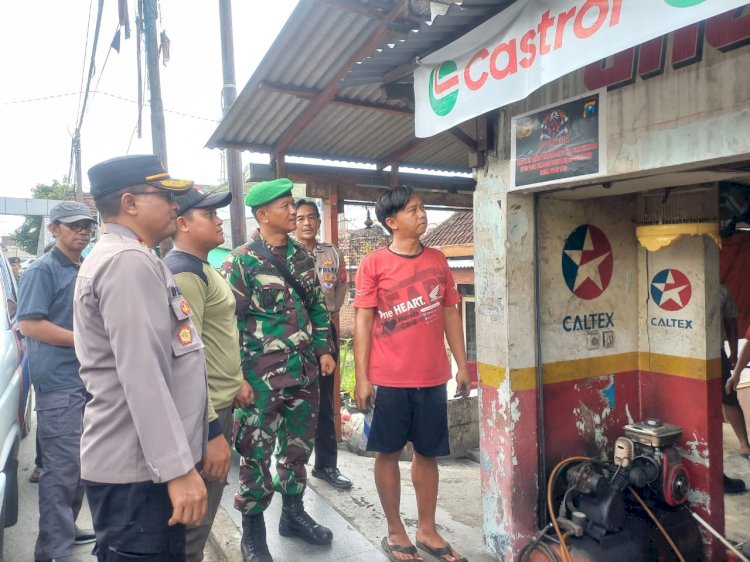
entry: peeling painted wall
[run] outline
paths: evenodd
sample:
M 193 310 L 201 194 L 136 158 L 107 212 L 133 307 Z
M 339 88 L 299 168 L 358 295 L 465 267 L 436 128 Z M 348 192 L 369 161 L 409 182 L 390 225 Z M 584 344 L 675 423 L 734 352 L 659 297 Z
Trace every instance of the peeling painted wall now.
M 721 450 L 718 417 L 709 415 L 719 407 L 717 297 L 718 251 L 704 238 L 685 239 L 660 252 L 646 255 L 635 239 L 637 196 L 612 195 L 586 199 L 577 192 L 548 194 L 540 198 L 541 331 L 545 418 L 543 428 L 537 424 L 534 221 L 533 196 L 510 191 L 510 118 L 587 92 L 582 69 L 538 90 L 526 99 L 501 109 L 495 132 L 497 152 L 477 174 L 475 198 L 475 252 L 478 352 L 480 383 L 483 514 L 486 548 L 499 560 L 513 560 L 536 529 L 537 475 L 536 442 L 542 429 L 546 432 L 546 460 L 553 462 L 571 454 L 610 455 L 613 439 L 622 434 L 622 425 L 653 415 L 686 428 L 680 447 L 694 485 L 689 500 L 717 529 L 723 529 L 723 498 L 720 479 Z M 702 62 L 682 68 L 667 67 L 664 74 L 608 92 L 605 125 L 609 177 L 644 177 L 644 186 L 650 174 L 678 171 L 685 166 L 750 159 L 750 73 L 736 71 L 750 66 L 750 45 L 724 53 L 705 45 Z M 561 266 L 570 233 L 584 225 L 595 225 L 610 241 L 613 259 L 611 278 L 606 291 L 592 299 L 573 295 Z M 667 311 L 674 324 L 651 325 L 658 308 L 650 295 L 655 273 L 672 268 L 685 272 L 693 281 L 691 308 Z M 569 256 L 578 258 L 583 246 L 568 246 Z M 692 333 L 686 332 L 685 321 L 693 319 Z

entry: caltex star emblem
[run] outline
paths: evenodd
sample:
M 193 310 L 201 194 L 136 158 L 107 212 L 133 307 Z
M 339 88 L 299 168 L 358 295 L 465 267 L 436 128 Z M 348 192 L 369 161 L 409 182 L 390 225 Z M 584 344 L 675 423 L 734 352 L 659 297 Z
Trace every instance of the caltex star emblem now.
M 692 294 L 692 289 L 690 281 L 686 275 L 677 269 L 665 269 L 653 276 L 650 289 L 652 298 L 657 305 L 664 310 L 669 311 L 677 311 L 683 309 L 690 301 Z
M 572 232 L 566 240 L 562 255 L 562 264 L 563 276 L 570 291 L 579 298 L 585 300 L 595 299 L 606 290 L 612 278 L 613 266 L 613 257 L 610 243 L 605 234 L 598 228 L 592 225 L 581 225 Z

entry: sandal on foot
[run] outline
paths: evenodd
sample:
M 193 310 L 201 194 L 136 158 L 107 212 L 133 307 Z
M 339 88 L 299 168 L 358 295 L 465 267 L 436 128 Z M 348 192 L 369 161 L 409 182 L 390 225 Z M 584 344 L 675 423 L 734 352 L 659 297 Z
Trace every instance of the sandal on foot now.
M 418 554 L 417 548 L 413 546 L 392 545 L 388 542 L 388 538 L 386 535 L 381 542 L 381 546 L 391 562 L 405 562 L 397 557 L 392 553 L 396 552 L 412 556 L 411 560 L 421 561 L 423 558 L 414 558 L 414 556 Z
M 448 544 L 442 547 L 432 548 L 419 541 L 416 541 L 416 546 L 434 557 L 444 562 L 447 562 L 446 556 L 450 556 L 454 558 L 454 562 L 468 562 L 467 558 L 461 556 Z

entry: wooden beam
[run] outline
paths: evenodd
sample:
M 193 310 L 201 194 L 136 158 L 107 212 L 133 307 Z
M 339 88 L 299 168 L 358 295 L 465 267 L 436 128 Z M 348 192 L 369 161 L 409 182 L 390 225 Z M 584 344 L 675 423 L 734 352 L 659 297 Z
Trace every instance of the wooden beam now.
M 398 163 L 394 163 L 391 168 L 390 175 L 390 188 L 395 189 L 399 184 L 399 167 Z
M 477 151 L 477 142 L 473 139 L 461 129 L 457 126 L 455 126 L 450 129 L 447 132 L 469 149 L 472 153 Z
M 384 42 L 388 34 L 388 30 L 385 24 L 393 21 L 408 8 L 408 0 L 399 0 L 393 8 L 376 27 L 360 48 L 355 51 L 345 62 L 317 98 L 313 100 L 302 113 L 282 134 L 276 144 L 276 150 L 281 153 L 286 153 L 291 144 L 318 115 L 323 108 L 335 98 L 340 82 L 351 69 L 354 64 L 362 60 L 369 55 Z
M 414 112 L 408 108 L 402 108 L 388 105 L 349 99 L 337 96 L 330 102 L 335 105 L 351 107 L 366 110 L 392 114 L 413 116 Z M 293 96 L 301 99 L 310 100 L 314 100 L 323 92 L 319 90 L 301 87 L 287 86 L 271 82 L 264 81 L 260 84 L 259 88 L 264 91 Z
M 473 209 L 473 193 L 455 193 L 415 190 L 426 206 L 441 206 L 459 209 Z M 350 184 L 338 184 L 338 200 L 340 205 L 345 201 L 354 201 L 373 202 L 377 200 L 388 187 L 368 187 Z M 328 196 L 328 191 L 320 182 L 312 186 L 308 184 L 307 195 L 309 197 L 324 199 Z M 294 173 L 290 174 L 295 181 L 301 181 Z
M 413 137 L 410 141 L 394 150 L 378 162 L 377 169 L 381 170 L 389 165 L 398 164 L 404 156 L 426 141 L 426 138 Z

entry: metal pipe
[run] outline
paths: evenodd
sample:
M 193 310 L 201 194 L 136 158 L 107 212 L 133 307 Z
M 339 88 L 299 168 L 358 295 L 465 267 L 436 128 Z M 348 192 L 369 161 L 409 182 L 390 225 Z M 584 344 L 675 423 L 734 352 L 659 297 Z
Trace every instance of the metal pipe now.
M 534 290 L 535 352 L 537 396 L 537 434 L 538 472 L 538 486 L 539 490 L 537 507 L 538 527 L 543 528 L 550 522 L 546 508 L 546 493 L 547 483 L 545 451 L 546 451 L 544 426 L 545 418 L 541 328 L 541 277 L 540 254 L 540 225 L 539 194 L 534 192 L 533 197 L 534 229 Z
M 691 512 L 692 516 L 713 535 L 738 557 L 743 562 L 750 562 L 746 556 L 745 556 L 730 543 L 722 536 L 711 526 L 695 512 Z

